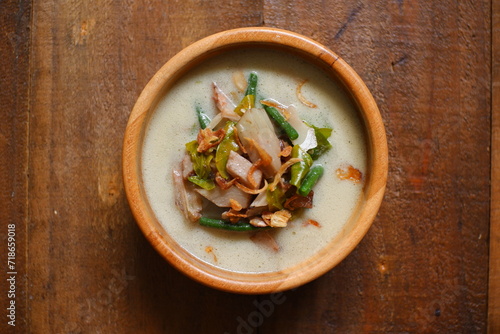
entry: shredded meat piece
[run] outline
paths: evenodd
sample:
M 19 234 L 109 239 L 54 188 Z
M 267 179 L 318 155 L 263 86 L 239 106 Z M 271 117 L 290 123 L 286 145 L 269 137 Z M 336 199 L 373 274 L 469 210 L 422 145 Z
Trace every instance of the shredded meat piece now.
M 293 148 L 293 147 L 289 145 L 287 146 L 280 152 L 280 156 L 282 157 L 286 157 L 290 156 L 291 153 Z
M 321 228 L 320 222 L 319 224 L 317 221 L 310 219 L 308 220 L 304 222 L 303 221 L 303 226 L 306 226 L 311 225 L 315 226 L 319 228 Z
M 252 165 L 249 170 L 247 176 L 248 181 L 251 185 L 253 188 L 257 188 L 259 185 L 260 179 L 259 182 L 255 180 L 254 175 L 254 174 L 258 169 L 260 166 L 262 162 L 262 160 L 260 159 L 253 164 Z
M 313 206 L 313 201 L 314 191 L 311 190 L 307 196 L 302 196 L 298 194 L 295 194 L 291 197 L 286 200 L 284 204 L 284 207 L 289 210 L 292 211 L 299 208 L 312 208 Z
M 358 183 L 362 180 L 362 172 L 350 165 L 346 167 L 348 168 L 342 169 L 344 168 L 339 168 L 335 171 L 339 179 L 344 180 L 349 180 Z
M 224 219 L 229 219 L 231 223 L 236 223 L 242 218 L 247 218 L 248 216 L 246 213 L 237 211 L 233 209 L 231 209 L 228 211 L 223 212 L 221 216 L 223 220 Z
M 312 108 L 317 108 L 317 105 L 309 101 L 303 96 L 302 91 L 302 86 L 308 81 L 306 80 L 302 80 L 304 81 L 300 82 L 298 86 L 297 85 L 296 93 L 299 100 L 302 103 L 306 106 Z
M 214 132 L 210 128 L 200 129 L 197 138 L 198 146 L 197 151 L 201 153 L 206 151 L 211 148 L 217 146 L 221 142 L 224 137 L 225 133 L 225 129 L 220 129 Z
M 298 162 L 302 161 L 302 159 L 298 158 L 290 158 L 286 163 L 282 164 L 279 170 L 276 174 L 273 181 L 269 186 L 270 191 L 274 191 L 279 181 L 280 182 L 281 181 L 281 177 L 286 171 L 289 167 Z
M 215 179 L 215 181 L 219 187 L 223 190 L 225 190 L 233 186 L 237 180 L 238 179 L 234 178 L 229 181 L 224 178 L 218 173 L 217 172 Z
M 254 195 L 259 194 L 263 192 L 267 189 L 268 185 L 267 181 L 265 179 L 264 181 L 264 186 L 260 189 L 256 189 L 258 190 L 251 189 L 241 184 L 237 181 L 235 182 L 235 186 L 244 192 L 248 194 L 250 194 Z
M 237 201 L 233 199 L 231 199 L 229 200 L 231 208 L 232 209 L 236 211 L 238 211 L 242 210 L 242 208 L 241 204 Z
M 243 154 L 247 154 L 247 152 L 244 146 L 241 142 L 238 133 L 238 129 L 237 127 L 233 127 L 234 135 L 235 140 L 237 144 L 241 150 Z
M 271 220 L 273 213 L 268 211 L 266 211 L 262 213 L 261 217 L 268 226 L 270 226 Z
M 267 225 L 274 227 L 286 227 L 288 222 L 291 217 L 291 213 L 287 210 L 278 210 L 280 211 L 273 212 L 269 212 L 267 211 L 262 213 L 262 218 Z
M 214 259 L 214 262 L 217 263 L 218 261 L 218 260 L 214 252 L 213 251 L 213 247 L 209 246 L 206 246 L 205 250 L 208 254 L 212 254 Z
M 250 224 L 256 227 L 266 227 L 267 225 L 264 220 L 260 217 L 254 217 L 249 220 L 249 222 Z
M 275 212 L 274 212 L 271 218 L 270 225 L 270 226 L 275 227 L 286 227 L 288 222 L 291 217 L 291 213 L 287 210 L 280 210 Z

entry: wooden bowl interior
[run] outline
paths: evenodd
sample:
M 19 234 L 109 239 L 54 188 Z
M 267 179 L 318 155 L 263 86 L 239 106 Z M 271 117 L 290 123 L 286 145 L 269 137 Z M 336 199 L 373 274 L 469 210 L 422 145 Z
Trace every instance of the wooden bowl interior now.
M 356 73 L 337 55 L 323 46 L 305 37 L 287 31 L 269 28 L 242 28 L 228 31 L 210 36 L 193 44 L 176 55 L 159 70 L 144 89 L 133 108 L 126 130 L 123 149 L 123 169 L 125 189 L 132 211 L 140 228 L 156 250 L 177 269 L 194 279 L 209 286 L 227 291 L 242 293 L 267 293 L 285 290 L 301 285 L 318 277 L 332 268 L 348 255 L 361 240 L 369 228 L 378 210 L 384 193 L 387 176 L 387 146 L 384 127 L 376 104 L 368 89 Z M 355 104 L 364 125 L 367 140 L 368 162 L 366 179 L 363 191 L 363 198 L 359 201 L 358 209 L 344 227 L 337 237 L 313 257 L 295 266 L 281 271 L 261 273 L 240 273 L 224 270 L 208 264 L 195 257 L 185 250 L 167 233 L 159 222 L 150 206 L 142 184 L 141 166 L 142 146 L 146 127 L 151 116 L 162 97 L 182 75 L 205 60 L 232 49 L 257 47 L 270 48 L 293 53 L 320 67 L 342 86 Z

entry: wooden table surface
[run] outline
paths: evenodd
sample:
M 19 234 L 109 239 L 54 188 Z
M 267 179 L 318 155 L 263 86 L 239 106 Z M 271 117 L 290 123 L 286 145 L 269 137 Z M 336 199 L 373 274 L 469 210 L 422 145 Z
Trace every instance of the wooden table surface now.
M 60 0 L 6 0 L 0 2 L 0 79 L 0 229 L 0 332 L 13 333 L 482 333 L 500 333 L 500 3 L 493 1 L 368 1 L 257 0 L 253 1 L 159 0 L 94 1 Z M 312 37 L 335 51 L 361 75 L 379 105 L 387 129 L 390 165 L 387 192 L 379 214 L 364 240 L 341 264 L 317 280 L 280 296 L 239 295 L 217 291 L 192 281 L 165 262 L 148 243 L 133 220 L 124 192 L 121 174 L 121 151 L 123 134 L 132 106 L 148 80 L 169 58 L 194 41 L 222 30 L 248 26 L 263 26 L 287 29 Z M 10 306 L 14 300 L 15 327 L 9 325 Z M 9 238 L 15 235 L 15 255 L 8 251 Z

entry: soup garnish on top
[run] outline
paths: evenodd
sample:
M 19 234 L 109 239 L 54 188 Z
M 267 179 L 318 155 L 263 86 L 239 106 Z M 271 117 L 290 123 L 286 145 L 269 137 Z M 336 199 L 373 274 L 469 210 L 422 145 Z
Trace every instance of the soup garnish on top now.
M 172 171 L 175 188 L 175 204 L 187 219 L 205 226 L 235 231 L 252 231 L 270 228 L 286 227 L 296 211 L 312 208 L 314 195 L 313 187 L 323 174 L 324 167 L 314 162 L 332 146 L 328 140 L 333 130 L 329 128 L 319 128 L 300 119 L 295 106 L 283 104 L 273 99 L 260 97 L 257 92 L 258 74 L 251 71 L 247 82 L 242 82 L 241 77 L 237 76 L 236 86 L 246 86 L 237 106 L 213 81 L 213 99 L 218 112 L 211 120 L 199 105 L 196 108 L 200 128 L 196 139 L 186 143 L 186 155 Z M 300 91 L 304 81 L 297 87 L 297 94 L 301 102 L 309 108 L 317 107 L 305 99 Z

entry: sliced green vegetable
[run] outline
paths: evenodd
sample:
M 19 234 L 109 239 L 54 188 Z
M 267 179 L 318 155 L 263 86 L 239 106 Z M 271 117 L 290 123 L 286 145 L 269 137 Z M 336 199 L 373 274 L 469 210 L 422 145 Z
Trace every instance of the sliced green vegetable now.
M 291 178 L 290 183 L 298 188 L 301 186 L 302 179 L 304 178 L 309 171 L 310 167 L 312 164 L 312 158 L 308 153 L 301 149 L 299 145 L 294 145 L 292 149 L 291 156 L 293 158 L 299 158 L 303 160 L 294 164 L 290 167 L 291 171 Z
M 318 128 L 313 126 L 313 129 L 314 127 L 316 131 L 320 131 L 318 132 L 327 139 L 330 137 L 333 130 L 330 128 Z
M 229 175 L 227 172 L 226 165 L 231 151 L 238 151 L 239 147 L 236 141 L 235 136 L 234 128 L 235 124 L 234 122 L 228 121 L 225 126 L 225 135 L 223 139 L 217 148 L 215 158 L 216 167 L 220 174 L 223 178 L 228 179 Z
M 240 116 L 242 116 L 244 112 L 242 111 L 247 110 L 253 108 L 255 105 L 255 96 L 253 95 L 246 95 L 241 101 L 239 105 L 234 109 L 234 112 Z
M 210 124 L 211 120 L 205 113 L 200 106 L 196 106 L 196 111 L 200 127 L 202 128 L 200 129 L 204 129 Z
M 280 185 L 278 185 L 275 189 L 274 191 L 267 190 L 266 195 L 266 199 L 270 210 L 276 209 L 281 210 L 284 208 L 283 205 L 286 199 L 286 195 L 284 191 Z
M 213 180 L 209 179 L 203 179 L 198 176 L 189 176 L 187 179 L 191 182 L 197 185 L 202 188 L 207 190 L 211 190 L 215 188 L 215 184 Z
M 189 142 L 185 145 L 188 152 L 190 154 L 191 160 L 193 164 L 193 168 L 197 176 L 202 179 L 208 179 L 211 171 L 210 164 L 211 160 L 215 157 L 213 153 L 206 154 L 197 152 L 198 143 L 195 139 L 194 141 Z
M 256 94 L 256 90 L 258 79 L 257 73 L 255 72 L 251 72 L 249 76 L 247 88 L 245 94 L 246 95 L 251 95 L 255 96 Z
M 319 179 L 323 174 L 324 170 L 324 168 L 320 165 L 314 165 L 310 170 L 305 177 L 299 189 L 298 188 L 298 193 L 303 196 L 307 196 Z
M 236 223 L 232 223 L 228 221 L 219 219 L 214 219 L 205 217 L 201 217 L 198 221 L 200 225 L 208 227 L 228 230 L 233 231 L 245 232 L 246 231 L 252 231 L 266 229 L 269 227 L 256 227 L 245 221 L 240 221 Z
M 273 107 L 265 105 L 263 105 L 265 110 L 270 117 L 275 121 L 291 140 L 294 140 L 298 138 L 298 132 L 297 132 L 277 109 Z
M 254 108 L 255 107 L 256 85 L 257 87 L 258 78 L 257 74 L 255 72 L 251 72 L 249 76 L 247 88 L 245 94 L 245 95 L 241 101 L 238 105 L 234 110 L 234 112 L 240 116 L 244 115 L 243 114 L 243 110 Z
M 332 146 L 328 140 L 332 133 L 332 129 L 328 128 L 319 128 L 313 125 L 305 123 L 314 129 L 317 142 L 317 146 L 307 151 L 313 160 L 317 160 L 320 156 L 329 150 Z

